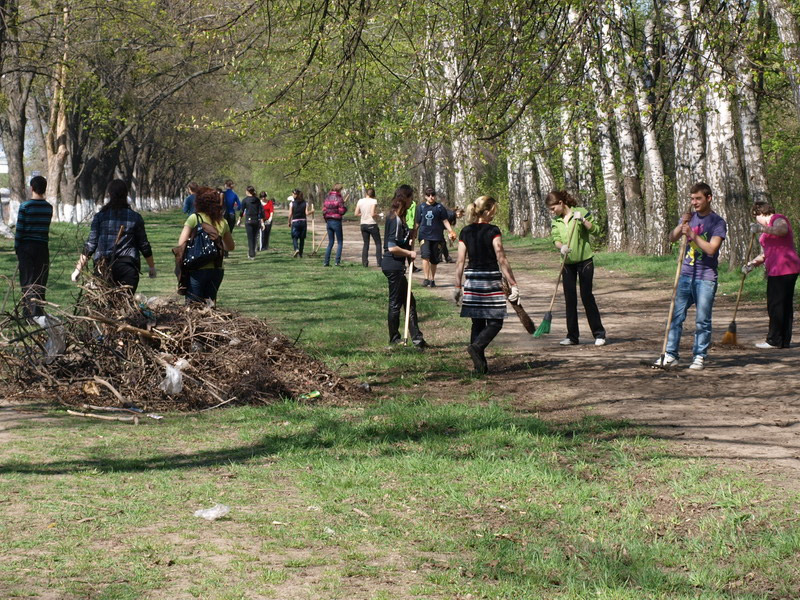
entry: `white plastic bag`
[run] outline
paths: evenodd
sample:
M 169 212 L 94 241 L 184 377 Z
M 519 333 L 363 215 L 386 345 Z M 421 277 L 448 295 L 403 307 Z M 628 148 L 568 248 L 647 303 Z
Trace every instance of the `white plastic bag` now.
M 53 362 L 57 356 L 63 354 L 66 349 L 66 333 L 61 320 L 51 315 L 47 314 L 33 318 L 39 326 L 47 331 L 48 338 L 45 344 L 45 363 L 49 364 Z
M 166 367 L 166 375 L 164 380 L 159 384 L 159 388 L 169 395 L 175 395 L 181 393 L 183 386 L 183 380 L 182 369 L 188 365 L 188 362 L 183 359 L 179 359 L 174 366 L 167 364 Z
M 230 507 L 223 504 L 217 503 L 213 507 L 205 509 L 200 509 L 194 512 L 194 516 L 203 518 L 209 521 L 213 521 L 225 516 L 230 512 Z

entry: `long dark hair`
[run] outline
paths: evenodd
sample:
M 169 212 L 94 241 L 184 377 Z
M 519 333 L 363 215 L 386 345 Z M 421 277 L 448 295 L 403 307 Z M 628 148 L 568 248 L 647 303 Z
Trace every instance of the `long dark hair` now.
M 223 218 L 222 211 L 222 206 L 218 192 L 212 188 L 206 187 L 201 187 L 196 191 L 195 211 L 204 213 L 215 223 L 221 222 Z
M 128 185 L 124 180 L 118 179 L 114 179 L 109 184 L 107 188 L 107 194 L 109 198 L 108 202 L 100 209 L 101 211 L 110 210 L 118 210 L 128 208 L 128 203 L 127 199 L 128 195 Z
M 404 184 L 397 187 L 391 202 L 391 209 L 398 217 L 405 218 L 408 209 L 413 198 L 413 189 L 410 185 Z

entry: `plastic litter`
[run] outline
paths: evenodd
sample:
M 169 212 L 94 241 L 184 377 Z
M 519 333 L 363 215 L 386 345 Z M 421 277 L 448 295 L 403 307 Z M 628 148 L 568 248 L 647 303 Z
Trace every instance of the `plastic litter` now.
M 200 509 L 194 512 L 194 516 L 200 517 L 209 521 L 214 521 L 227 515 L 230 511 L 230 507 L 223 504 L 217 503 L 212 507 L 205 509 Z
M 320 397 L 321 393 L 317 390 L 315 390 L 310 392 L 299 395 L 298 398 L 301 400 L 307 400 L 316 398 Z
M 45 363 L 50 365 L 57 356 L 63 354 L 66 349 L 65 331 L 61 320 L 51 315 L 45 314 L 45 315 L 34 317 L 34 321 L 43 329 L 47 330 L 48 338 L 45 344 Z
M 183 380 L 182 369 L 189 365 L 185 359 L 180 359 L 173 365 L 166 365 L 166 375 L 164 380 L 159 384 L 159 388 L 169 395 L 175 395 L 181 392 L 183 387 Z

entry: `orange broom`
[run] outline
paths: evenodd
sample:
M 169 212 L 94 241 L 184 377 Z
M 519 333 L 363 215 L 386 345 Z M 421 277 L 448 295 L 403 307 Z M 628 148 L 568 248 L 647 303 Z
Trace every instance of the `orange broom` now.
M 736 317 L 744 284 L 747 274 L 743 272 L 741 275 L 741 279 L 732 320 L 729 325 L 726 332 L 721 340 L 721 344 L 726 345 L 737 345 L 737 336 Z M 745 260 L 745 264 L 749 262 L 750 256 L 757 234 L 753 233 L 749 243 Z

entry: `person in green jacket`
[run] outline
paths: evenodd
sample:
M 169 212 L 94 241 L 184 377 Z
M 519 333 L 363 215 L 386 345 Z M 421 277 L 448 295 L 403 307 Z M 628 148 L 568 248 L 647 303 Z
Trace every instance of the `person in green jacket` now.
M 566 346 L 579 344 L 579 333 L 576 283 L 580 281 L 580 290 L 581 298 L 589 325 L 597 347 L 606 344 L 606 334 L 592 289 L 594 269 L 593 254 L 589 240 L 589 232 L 595 228 L 593 217 L 590 211 L 583 207 L 578 207 L 575 199 L 567 191 L 552 191 L 547 196 L 546 203 L 552 218 L 551 232 L 555 246 L 566 257 L 562 276 L 566 310 L 567 337 L 559 343 Z

